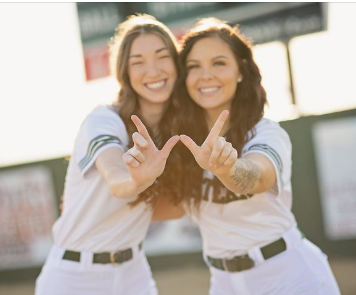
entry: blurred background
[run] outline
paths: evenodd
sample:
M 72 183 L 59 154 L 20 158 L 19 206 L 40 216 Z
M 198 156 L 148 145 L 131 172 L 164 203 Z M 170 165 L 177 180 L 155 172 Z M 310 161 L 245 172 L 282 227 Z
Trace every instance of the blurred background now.
M 108 74 L 107 44 L 116 27 L 127 15 L 138 12 L 151 14 L 169 26 L 178 38 L 200 17 L 214 16 L 225 20 L 232 24 L 240 24 L 241 31 L 253 41 L 255 58 L 262 72 L 263 84 L 268 93 L 269 105 L 265 112 L 267 117 L 280 122 L 290 135 L 293 146 L 293 211 L 303 232 L 327 254 L 343 295 L 356 294 L 356 114 L 356 33 L 356 3 L 287 3 L 153 2 L 121 3 L 0 3 L 0 249 L 0 295 L 33 295 L 35 280 L 51 246 L 51 226 L 59 215 L 58 204 L 63 191 L 64 177 L 75 136 L 83 119 L 98 104 L 106 104 L 115 100 L 118 85 Z M 184 217 L 180 220 L 152 224 L 145 245 L 145 249 L 161 294 L 206 294 L 209 286 L 209 273 L 201 258 L 201 241 L 197 227 Z

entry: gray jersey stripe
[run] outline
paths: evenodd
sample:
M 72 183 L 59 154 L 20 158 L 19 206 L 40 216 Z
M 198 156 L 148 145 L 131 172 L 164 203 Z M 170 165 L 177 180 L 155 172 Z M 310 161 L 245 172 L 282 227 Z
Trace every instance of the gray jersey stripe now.
M 283 187 L 282 172 L 283 174 L 283 164 L 281 159 L 278 153 L 271 147 L 265 144 L 254 144 L 256 145 L 252 145 L 247 151 L 259 150 L 264 152 L 271 156 L 277 166 L 277 167 L 279 174 L 278 176 L 282 187 Z
M 96 152 L 102 147 L 108 144 L 114 143 L 124 148 L 125 150 L 125 147 L 119 138 L 114 136 L 108 135 L 100 135 L 92 140 L 89 145 L 87 152 L 83 159 L 79 161 L 79 167 L 81 170 L 85 170 L 84 169 L 88 163 L 92 160 Z
M 277 165 L 280 169 L 282 172 L 283 168 L 283 164 L 281 159 L 279 155 L 274 149 L 269 146 L 265 144 L 254 144 L 256 145 L 252 145 L 248 150 L 249 151 L 256 150 L 260 150 L 264 151 L 268 154 L 275 160 Z

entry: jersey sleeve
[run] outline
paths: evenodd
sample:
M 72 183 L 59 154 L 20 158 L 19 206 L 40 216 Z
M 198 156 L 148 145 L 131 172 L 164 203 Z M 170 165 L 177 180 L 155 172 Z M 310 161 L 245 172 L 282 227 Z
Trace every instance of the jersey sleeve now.
M 91 169 L 95 167 L 94 163 L 97 157 L 105 150 L 111 147 L 118 147 L 125 151 L 127 150 L 128 141 L 128 137 L 125 125 L 124 123 L 117 113 L 105 106 L 102 106 L 97 108 L 88 115 L 82 124 L 78 135 L 76 139 L 73 155 L 80 170 L 83 177 L 85 177 Z
M 252 153 L 259 153 L 265 155 L 272 163 L 275 169 L 277 178 L 277 184 L 272 188 L 277 196 L 281 193 L 285 184 L 291 180 L 291 166 L 292 162 L 291 157 L 292 147 L 288 133 L 277 123 L 267 119 L 262 119 L 256 126 L 256 134 L 243 148 L 242 156 Z

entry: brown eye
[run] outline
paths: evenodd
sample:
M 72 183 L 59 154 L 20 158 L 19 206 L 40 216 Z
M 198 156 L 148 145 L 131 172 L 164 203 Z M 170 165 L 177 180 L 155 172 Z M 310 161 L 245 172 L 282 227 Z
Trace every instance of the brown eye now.
M 225 65 L 225 62 L 221 61 L 216 61 L 215 63 L 214 61 L 214 66 L 221 66 Z
M 131 66 L 140 65 L 144 62 L 138 61 L 136 62 L 131 63 Z
M 187 65 L 186 67 L 189 72 L 190 70 L 198 68 L 198 65 Z

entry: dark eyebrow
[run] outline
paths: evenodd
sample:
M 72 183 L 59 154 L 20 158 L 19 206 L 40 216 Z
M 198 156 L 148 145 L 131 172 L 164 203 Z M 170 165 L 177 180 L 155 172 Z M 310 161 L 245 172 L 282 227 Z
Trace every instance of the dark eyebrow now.
M 162 48 L 161 48 L 155 51 L 157 53 L 158 53 L 164 50 L 168 50 L 168 48 L 164 47 Z
M 213 57 L 213 59 L 216 59 L 223 58 L 227 59 L 229 57 L 222 55 L 217 56 Z
M 137 54 L 135 55 L 130 55 L 129 58 L 139 58 L 143 56 L 141 54 Z M 164 47 L 159 49 L 158 49 L 154 52 L 157 53 L 158 53 L 165 50 L 168 50 L 168 48 Z
M 220 55 L 216 56 L 211 59 L 214 59 L 212 60 L 221 58 L 228 59 L 228 57 L 223 55 Z M 199 61 L 194 59 L 190 59 L 186 61 L 186 63 L 191 62 L 199 62 Z
M 129 58 L 138 58 L 143 56 L 140 54 L 136 54 L 138 55 L 130 55 Z

